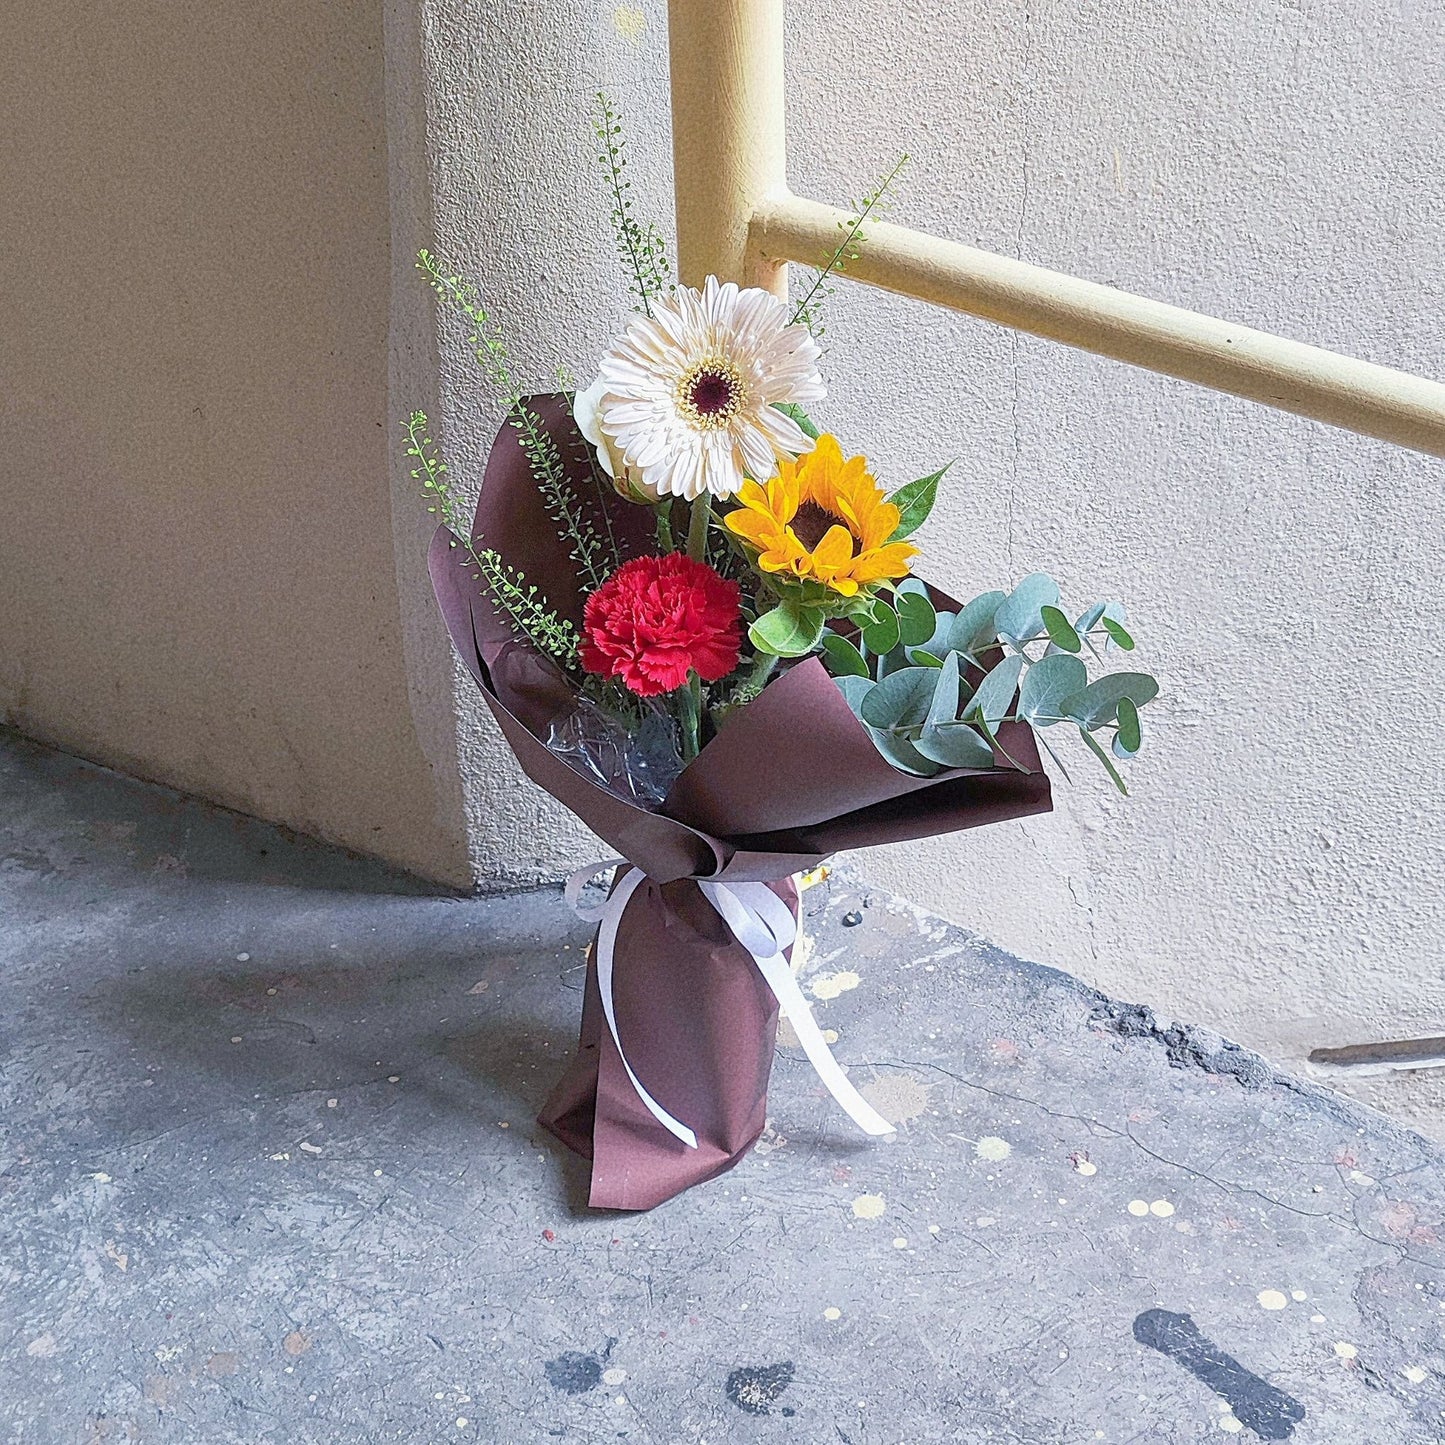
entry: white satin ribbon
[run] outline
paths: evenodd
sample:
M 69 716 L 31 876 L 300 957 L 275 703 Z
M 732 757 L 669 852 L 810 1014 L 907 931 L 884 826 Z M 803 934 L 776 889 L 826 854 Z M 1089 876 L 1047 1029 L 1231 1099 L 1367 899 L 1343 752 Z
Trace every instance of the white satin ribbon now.
M 722 883 L 699 880 L 701 892 L 751 956 L 792 1026 L 806 1055 L 834 1099 L 864 1132 L 877 1137 L 895 1132 L 894 1127 L 861 1096 L 832 1055 L 784 954 L 799 935 L 793 912 L 770 888 L 759 882 Z M 665 1110 L 647 1091 L 628 1062 L 619 1035 L 615 1013 L 613 979 L 616 936 L 625 907 L 646 875 L 620 857 L 575 870 L 565 885 L 565 899 L 580 919 L 600 924 L 596 960 L 599 990 L 604 1016 L 627 1075 L 643 1104 L 666 1129 L 691 1148 L 697 1148 L 696 1133 Z M 592 907 L 581 902 L 582 889 L 599 873 L 613 867 L 625 869 L 607 901 Z

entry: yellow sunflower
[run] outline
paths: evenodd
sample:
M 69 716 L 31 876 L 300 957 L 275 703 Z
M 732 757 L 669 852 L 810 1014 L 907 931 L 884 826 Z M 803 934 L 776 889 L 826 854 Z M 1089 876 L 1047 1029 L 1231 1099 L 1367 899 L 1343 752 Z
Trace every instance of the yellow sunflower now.
M 918 549 L 905 541 L 889 542 L 900 523 L 900 513 L 869 474 L 865 457 L 844 458 L 835 436 L 820 435 L 812 451 L 780 463 L 777 474 L 763 486 L 752 480 L 745 481 L 737 497 L 742 506 L 723 517 L 726 527 L 758 552 L 757 564 L 762 571 L 821 583 L 848 598 L 870 583 L 906 577 Z

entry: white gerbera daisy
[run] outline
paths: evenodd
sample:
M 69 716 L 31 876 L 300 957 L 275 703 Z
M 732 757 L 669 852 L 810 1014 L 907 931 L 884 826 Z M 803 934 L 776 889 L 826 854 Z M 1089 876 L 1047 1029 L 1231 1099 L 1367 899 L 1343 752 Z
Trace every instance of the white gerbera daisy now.
M 608 470 L 616 477 L 617 462 L 634 474 L 646 494 L 694 499 L 706 493 L 723 498 L 738 492 L 746 478 L 764 481 L 774 473 L 778 460 L 808 450 L 808 438 L 774 403 L 813 403 L 827 395 L 816 366 L 821 352 L 804 326 L 789 324 L 786 304 L 768 292 L 707 278 L 702 292 L 684 286 L 652 306 L 652 316 L 638 316 L 601 362 L 595 416 L 604 440 L 598 445 L 600 457 L 611 443 Z

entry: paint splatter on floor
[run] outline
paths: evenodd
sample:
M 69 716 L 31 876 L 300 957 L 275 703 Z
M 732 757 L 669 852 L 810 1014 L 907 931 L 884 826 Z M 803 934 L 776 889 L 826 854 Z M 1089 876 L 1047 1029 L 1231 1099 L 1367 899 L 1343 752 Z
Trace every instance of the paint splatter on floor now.
M 792 1382 L 794 1377 L 794 1365 L 791 1360 L 769 1365 L 740 1367 L 730 1372 L 725 1385 L 725 1393 L 730 1401 L 746 1413 L 754 1415 L 766 1415 L 771 1413 L 771 1408 Z M 795 1412 L 785 1407 L 779 1413 L 790 1416 Z
M 1007 1159 L 1012 1151 L 1012 1146 L 1008 1141 L 996 1136 L 983 1136 L 976 1141 L 974 1148 L 975 1155 L 980 1159 L 991 1162 L 1000 1162 Z
M 883 1076 L 866 1083 L 860 1090 L 863 1096 L 888 1122 L 896 1125 L 909 1122 L 921 1116 L 926 1110 L 930 1095 L 930 1086 L 923 1080 L 911 1074 L 896 1073 Z
M 1281 1290 L 1267 1288 L 1258 1293 L 1257 1300 L 1261 1308 L 1268 1311 L 1276 1311 L 1283 1310 L 1287 1307 L 1289 1300 Z
M 884 1195 L 867 1193 L 858 1196 L 853 1200 L 852 1207 L 853 1214 L 859 1219 L 872 1220 L 880 1218 L 886 1209 Z
M 548 1383 L 555 1389 L 567 1394 L 582 1394 L 595 1388 L 602 1383 L 603 1368 L 601 1359 L 594 1353 L 568 1351 L 544 1363 L 544 1373 Z
M 1204 1337 L 1189 1315 L 1155 1308 L 1142 1313 L 1135 1318 L 1133 1330 L 1136 1341 L 1165 1355 L 1197 1378 L 1228 1405 L 1231 1416 L 1266 1440 L 1286 1440 L 1307 1412 L 1299 1402 L 1262 1379 Z
M 835 999 L 843 993 L 857 988 L 861 982 L 860 976 L 854 971 L 846 970 L 822 975 L 812 982 L 811 990 L 815 997 L 825 1001 Z

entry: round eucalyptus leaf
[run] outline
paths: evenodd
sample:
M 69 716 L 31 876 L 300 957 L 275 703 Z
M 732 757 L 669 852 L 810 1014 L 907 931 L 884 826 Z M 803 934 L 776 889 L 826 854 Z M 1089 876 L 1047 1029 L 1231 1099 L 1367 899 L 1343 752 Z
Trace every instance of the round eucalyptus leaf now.
M 993 618 L 996 633 L 1017 639 L 1025 639 L 1038 635 L 1043 625 L 1041 610 L 1044 605 L 1056 606 L 1059 600 L 1059 590 L 1055 581 L 1045 573 L 1034 573 L 1024 578 L 998 607 Z
M 1101 619 L 1102 625 L 1108 634 L 1110 639 L 1124 651 L 1133 651 L 1136 645 L 1135 641 L 1123 624 L 1106 613 Z
M 1031 665 L 1023 678 L 1019 691 L 1019 712 L 1035 727 L 1048 727 L 1070 715 L 1064 711 L 1064 702 L 1087 687 L 1087 668 L 1080 659 L 1065 653 L 1054 653 Z
M 1151 675 L 1134 672 L 1120 672 L 1097 679 L 1079 692 L 1064 700 L 1059 710 L 1084 729 L 1093 730 L 1115 720 L 1120 700 L 1128 697 L 1138 709 L 1157 697 L 1158 683 Z
M 997 610 L 1005 600 L 1005 594 L 999 591 L 991 591 L 974 598 L 955 616 L 946 644 L 948 648 L 964 653 L 972 653 L 988 646 L 998 639 L 994 620 Z M 929 650 L 938 653 L 938 646 L 931 646 Z
M 852 676 L 868 678 L 870 673 L 866 662 L 857 648 L 850 640 L 833 631 L 825 631 L 822 640 L 822 647 L 827 667 L 835 677 Z
M 908 651 L 901 644 L 877 659 L 876 666 L 876 676 L 879 681 L 894 673 L 912 665 Z
M 842 675 L 834 678 L 835 683 L 855 715 L 859 715 L 863 701 L 876 685 L 870 678 L 851 675 Z
M 930 777 L 940 771 L 939 765 L 919 752 L 906 738 L 875 728 L 870 728 L 869 733 L 875 745 L 884 758 L 901 771 L 919 776 Z
M 950 726 L 936 727 L 925 726 L 915 745 L 917 750 L 925 757 L 948 767 L 977 768 L 992 768 L 995 764 L 993 749 L 986 739 L 974 728 L 965 724 L 956 723 Z
M 1118 730 L 1113 742 L 1113 750 L 1116 756 L 1131 757 L 1138 753 L 1142 746 L 1142 732 L 1137 704 L 1130 696 L 1120 698 L 1117 707 Z
M 998 663 L 982 680 L 967 707 L 967 717 L 979 718 L 988 723 L 994 724 L 1010 716 L 1014 696 L 1024 664 L 1024 658 L 1011 654 Z
M 861 639 L 865 647 L 874 654 L 887 654 L 899 645 L 900 635 L 898 616 L 893 607 L 879 599 L 875 599 L 873 611 L 873 621 L 862 624 Z
M 1078 654 L 1082 649 L 1082 640 L 1063 612 L 1058 607 L 1051 605 L 1043 605 L 1040 610 L 1042 623 L 1053 646 L 1071 654 Z
M 926 645 L 932 638 L 935 630 L 936 614 L 928 597 L 922 593 L 911 592 L 896 594 L 895 601 L 901 643 L 905 646 L 910 647 Z
M 957 654 L 949 653 L 936 676 L 935 684 L 925 723 L 930 726 L 943 722 L 951 722 L 959 717 L 961 697 L 961 678 Z
M 877 728 L 908 727 L 920 724 L 927 718 L 939 674 L 933 669 L 924 667 L 905 667 L 891 673 L 873 687 L 861 705 L 860 715 L 865 722 Z

